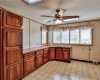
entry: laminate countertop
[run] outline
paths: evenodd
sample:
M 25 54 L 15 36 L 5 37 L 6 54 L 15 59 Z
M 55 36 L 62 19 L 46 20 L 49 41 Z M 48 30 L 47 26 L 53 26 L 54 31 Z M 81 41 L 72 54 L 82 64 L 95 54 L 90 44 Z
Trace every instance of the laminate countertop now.
M 67 48 L 71 48 L 71 46 L 38 46 L 40 47 L 36 47 L 25 49 L 23 49 L 23 54 L 27 54 L 26 53 L 35 51 L 47 48 L 52 47 L 62 47 Z

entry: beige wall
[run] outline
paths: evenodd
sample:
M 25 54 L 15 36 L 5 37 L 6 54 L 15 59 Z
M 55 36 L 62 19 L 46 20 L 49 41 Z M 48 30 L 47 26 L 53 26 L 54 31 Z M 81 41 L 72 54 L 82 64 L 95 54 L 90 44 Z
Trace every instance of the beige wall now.
M 31 48 L 34 47 L 41 46 L 41 34 L 40 27 L 42 26 L 44 26 L 38 23 L 33 21 L 26 18 L 23 18 L 23 27 L 22 25 L 23 31 L 23 49 Z
M 71 45 L 72 47 L 72 53 L 71 58 L 76 59 L 90 61 L 96 60 L 100 62 L 100 48 L 99 50 L 100 46 L 100 21 L 90 21 L 91 24 L 94 24 L 93 33 L 93 46 L 83 46 L 75 45 Z M 49 45 L 53 45 L 52 42 L 52 32 L 51 28 L 52 26 L 49 27 L 48 37 L 49 39 L 48 38 L 48 43 Z M 68 24 L 68 26 L 74 26 L 81 25 L 84 24 L 82 25 L 87 24 L 90 22 L 80 22 L 82 23 L 78 23 Z
M 100 21 L 91 21 L 91 25 L 92 24 L 96 25 L 94 26 L 95 28 L 93 30 L 93 46 L 90 46 L 91 50 L 90 51 L 90 60 L 96 60 L 100 62 Z

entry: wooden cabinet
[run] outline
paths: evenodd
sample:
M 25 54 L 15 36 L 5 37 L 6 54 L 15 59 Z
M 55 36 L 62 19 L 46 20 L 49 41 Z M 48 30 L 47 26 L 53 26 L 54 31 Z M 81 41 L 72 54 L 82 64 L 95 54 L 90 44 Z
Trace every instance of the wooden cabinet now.
M 20 63 L 18 64 L 16 64 L 12 66 L 6 68 L 6 79 L 4 80 L 20 80 L 22 72 L 21 74 L 21 68 L 22 70 L 21 65 Z
M 9 12 L 5 11 L 3 11 L 3 27 L 16 28 L 21 28 L 23 22 L 22 17 L 19 16 Z
M 2 23 L 2 10 L 0 8 L 0 80 L 2 80 L 3 74 L 2 76 L 3 72 L 2 74 L 3 66 L 2 68 L 3 59 L 2 54 L 3 56 L 2 44 L 2 25 L 1 27 Z
M 62 48 L 56 48 L 56 54 L 55 52 L 56 56 L 57 61 L 58 60 L 62 60 L 63 59 Z
M 36 69 L 36 63 L 35 56 L 35 52 L 31 52 L 24 54 L 24 75 L 26 75 L 30 73 L 31 72 Z
M 22 67 L 23 69 L 23 65 L 22 58 L 23 60 L 22 53 L 22 44 L 21 46 L 22 40 L 22 30 L 18 30 L 6 28 L 6 29 L 3 30 L 4 37 L 3 46 L 4 47 L 3 52 L 4 52 L 3 56 L 4 60 L 3 59 L 4 63 L 4 80 L 14 80 L 21 79 L 23 70 Z
M 50 47 L 49 50 L 49 59 L 51 60 L 55 60 L 55 48 L 54 47 Z
M 23 73 L 23 62 L 22 47 L 22 31 L 21 27 L 22 25 L 23 19 L 22 17 L 12 13 L 2 10 L 0 10 L 0 51 L 3 51 L 1 52 L 0 53 L 0 72 L 1 72 L 0 75 L 0 77 L 2 73 L 2 79 L 0 80 L 21 80 Z M 2 60 L 2 64 L 1 66 L 1 62 Z M 2 67 L 2 71 L 1 71 L 1 67 Z M 1 42 L 2 40 L 2 44 Z M 1 57 L 2 55 L 2 59 Z
M 38 67 L 42 65 L 43 63 L 43 50 L 38 50 L 40 51 L 36 51 L 36 66 Z
M 56 60 L 58 60 L 70 62 L 70 48 L 56 48 Z
M 48 61 L 49 60 L 49 56 L 48 51 L 50 49 L 46 48 L 45 47 L 43 56 L 44 62 L 44 63 Z
M 70 49 L 68 48 L 64 49 L 63 47 L 63 60 L 65 61 L 69 61 L 70 63 Z

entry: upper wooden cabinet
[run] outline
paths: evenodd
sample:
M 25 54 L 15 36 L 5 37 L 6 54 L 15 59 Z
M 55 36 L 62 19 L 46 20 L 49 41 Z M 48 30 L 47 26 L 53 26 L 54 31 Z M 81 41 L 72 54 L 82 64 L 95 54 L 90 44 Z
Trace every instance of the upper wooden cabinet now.
M 15 14 L 9 13 L 11 12 L 3 11 L 3 27 L 16 28 L 21 28 L 21 27 L 23 23 L 23 18 L 22 17 Z
M 22 45 L 22 30 L 18 30 L 10 29 L 5 29 L 4 31 L 5 45 L 7 47 L 19 46 Z
M 49 59 L 51 60 L 55 60 L 55 48 L 51 47 L 49 49 Z

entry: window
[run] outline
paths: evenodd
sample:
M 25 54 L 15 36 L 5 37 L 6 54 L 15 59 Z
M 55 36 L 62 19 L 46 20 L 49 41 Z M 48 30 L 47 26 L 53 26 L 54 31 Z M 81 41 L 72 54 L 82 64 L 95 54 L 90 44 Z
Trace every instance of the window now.
M 91 36 L 92 38 L 91 33 L 91 29 L 89 29 L 83 30 L 85 29 L 81 30 L 80 37 L 80 43 L 83 44 L 92 44 L 92 42 L 91 39 L 92 41 Z
M 62 43 L 69 43 L 69 30 L 65 31 L 62 31 Z
M 46 44 L 47 42 L 47 32 L 46 31 L 42 31 L 42 44 Z
M 54 32 L 54 35 L 53 40 L 54 38 L 53 42 L 56 43 L 61 43 L 61 36 L 60 32 Z
M 79 42 L 79 29 L 75 29 L 77 30 L 71 30 L 70 33 L 70 43 L 74 44 L 78 44 Z
M 68 44 L 82 44 L 91 45 L 92 43 L 92 29 L 88 28 L 89 29 L 77 29 L 73 30 L 61 31 L 54 31 L 53 34 L 53 43 L 57 43 Z

